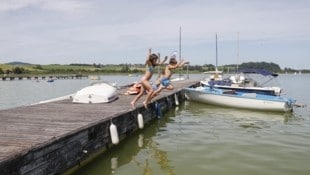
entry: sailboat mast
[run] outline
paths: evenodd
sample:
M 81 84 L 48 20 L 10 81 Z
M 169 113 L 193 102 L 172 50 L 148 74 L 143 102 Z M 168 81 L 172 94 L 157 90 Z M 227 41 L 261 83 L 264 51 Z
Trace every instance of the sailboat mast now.
M 179 29 L 179 61 L 181 61 L 181 26 Z
M 216 36 L 215 40 L 216 38 L 216 66 L 215 67 L 216 71 L 218 71 L 217 66 L 218 68 L 218 52 L 217 39 L 217 34 L 216 34 L 215 38 Z
M 181 27 L 180 25 L 179 32 L 179 62 L 181 62 Z M 181 68 L 179 68 L 179 78 L 181 78 Z
M 239 31 L 237 34 L 237 72 L 238 72 L 239 58 Z

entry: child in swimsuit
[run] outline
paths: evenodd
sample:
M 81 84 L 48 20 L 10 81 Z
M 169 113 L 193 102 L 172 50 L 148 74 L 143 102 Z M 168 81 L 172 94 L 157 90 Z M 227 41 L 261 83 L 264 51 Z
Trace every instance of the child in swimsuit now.
M 158 56 L 155 54 L 151 54 L 151 47 L 148 52 L 148 54 L 146 62 L 146 68 L 145 75 L 142 77 L 141 82 L 142 85 L 140 93 L 131 101 L 132 108 L 135 108 L 135 103 L 140 99 L 144 92 L 145 91 L 147 91 L 148 96 L 152 94 L 154 91 L 150 82 L 149 82 L 152 77 L 152 76 L 154 72 L 154 67 L 159 64 L 162 64 L 166 61 L 167 57 L 161 62 L 159 63 L 157 62 L 160 61 Z
M 184 60 L 178 63 L 175 57 L 171 57 L 169 63 L 165 68 L 163 74 L 160 80 L 160 84 L 157 90 L 155 90 L 145 102 L 147 105 L 151 100 L 152 98 L 156 96 L 164 89 L 173 90 L 174 88 L 170 81 L 170 79 L 172 75 L 173 72 L 171 71 L 179 67 L 181 67 L 185 64 L 188 64 L 189 62 Z

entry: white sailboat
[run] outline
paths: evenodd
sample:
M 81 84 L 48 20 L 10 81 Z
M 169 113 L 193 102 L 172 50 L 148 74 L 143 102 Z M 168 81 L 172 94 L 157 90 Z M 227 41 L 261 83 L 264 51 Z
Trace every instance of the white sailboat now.
M 249 74 L 255 74 L 262 75 L 269 78 L 270 79 L 266 81 L 269 81 L 274 78 L 278 76 L 278 74 L 273 73 L 266 70 L 251 69 L 247 69 L 239 70 L 238 65 L 237 63 L 237 71 L 235 75 L 232 75 L 227 78 L 223 79 L 223 73 L 222 71 L 218 71 L 217 67 L 218 61 L 218 56 L 217 51 L 218 53 L 217 44 L 217 34 L 216 37 L 216 64 L 215 71 L 204 72 L 211 74 L 210 77 L 205 79 L 200 82 L 203 86 L 210 86 L 222 89 L 239 90 L 237 91 L 247 92 L 251 93 L 252 92 L 260 94 L 272 95 L 277 96 L 281 95 L 282 89 L 282 88 L 275 86 L 268 87 L 263 85 L 262 83 L 258 82 L 249 76 Z M 239 47 L 239 34 L 238 36 L 238 49 Z M 237 60 L 239 56 L 239 52 L 237 52 Z
M 245 93 L 236 91 L 228 90 L 224 90 L 215 88 L 207 87 L 198 87 L 194 88 L 185 88 L 185 95 L 186 99 L 198 102 L 209 104 L 222 106 L 236 108 L 255 110 L 269 111 L 280 112 L 292 112 L 294 104 L 295 104 L 295 100 L 286 97 L 266 95 L 254 93 Z
M 222 89 L 231 90 L 235 90 L 243 92 L 247 92 L 251 93 L 252 92 L 260 94 L 279 96 L 280 96 L 282 92 L 282 88 L 277 86 L 263 86 L 263 84 L 270 81 L 278 76 L 278 74 L 273 73 L 266 70 L 260 69 L 241 69 L 237 74 L 229 76 L 228 78 L 225 78 L 221 80 L 202 80 L 200 83 L 204 86 L 211 86 Z M 250 77 L 251 74 L 259 75 L 260 76 L 265 77 L 268 79 L 266 81 L 262 83 L 257 81 Z

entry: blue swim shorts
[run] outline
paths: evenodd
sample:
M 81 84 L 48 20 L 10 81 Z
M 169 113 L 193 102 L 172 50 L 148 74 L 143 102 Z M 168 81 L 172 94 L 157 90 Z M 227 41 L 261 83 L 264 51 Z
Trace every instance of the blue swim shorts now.
M 170 80 L 166 78 L 162 78 L 164 79 L 161 79 L 161 84 L 165 87 L 169 86 L 170 84 Z

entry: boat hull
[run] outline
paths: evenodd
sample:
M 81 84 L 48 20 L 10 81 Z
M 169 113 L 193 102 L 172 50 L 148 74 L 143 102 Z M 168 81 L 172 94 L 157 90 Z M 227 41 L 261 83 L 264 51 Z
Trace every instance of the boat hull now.
M 271 111 L 284 112 L 288 112 L 292 111 L 293 107 L 292 101 L 288 99 L 276 96 L 270 96 L 253 93 L 242 93 L 238 92 L 237 94 L 225 94 L 219 93 L 223 91 L 213 91 L 208 88 L 202 88 L 186 88 L 185 91 L 186 98 L 189 100 L 200 102 L 208 104 L 216 105 L 235 108 L 247 109 L 254 110 Z

